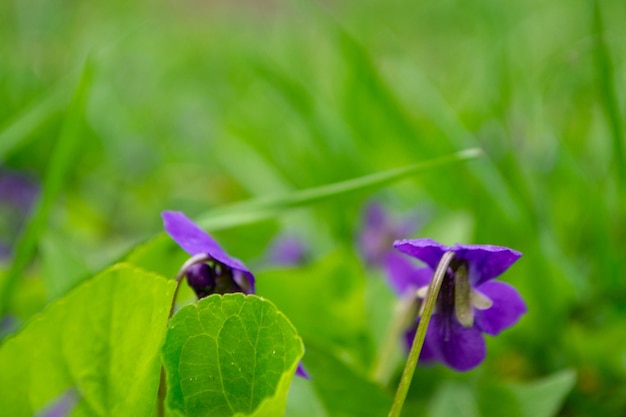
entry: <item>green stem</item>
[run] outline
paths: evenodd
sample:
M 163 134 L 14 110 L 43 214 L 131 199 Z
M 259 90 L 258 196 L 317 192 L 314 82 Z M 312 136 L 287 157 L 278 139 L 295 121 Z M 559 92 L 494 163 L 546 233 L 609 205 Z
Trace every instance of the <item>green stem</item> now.
M 424 307 L 412 346 L 390 411 L 387 417 L 399 417 L 408 392 L 425 338 L 427 329 L 439 294 L 440 288 L 449 266 L 454 257 L 454 252 L 446 252 L 442 257 L 439 263 L 429 286 L 427 297 L 426 296 Z
M 168 319 L 168 323 L 173 316 L 175 309 L 176 301 L 180 285 L 188 268 L 194 265 L 208 262 L 213 259 L 206 254 L 197 254 L 190 258 L 181 266 L 175 278 L 176 283 L 176 287 L 173 295 Z M 167 392 L 165 368 L 161 365 L 160 381 L 158 390 L 157 413 L 158 417 L 165 417 L 165 403 Z

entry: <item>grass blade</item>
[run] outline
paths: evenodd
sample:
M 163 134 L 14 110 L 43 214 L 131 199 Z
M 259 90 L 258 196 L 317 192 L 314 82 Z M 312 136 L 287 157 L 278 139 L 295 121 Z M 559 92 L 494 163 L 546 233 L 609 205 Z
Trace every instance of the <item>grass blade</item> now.
M 59 112 L 60 112 L 69 99 L 63 84 L 62 87 L 58 87 L 49 92 L 37 102 L 25 110 L 10 123 L 0 131 L 0 164 L 6 161 L 7 157 L 20 146 L 25 144 L 35 131 L 43 126 L 55 116 Z
M 445 156 L 408 166 L 385 171 L 335 183 L 293 192 L 284 196 L 261 198 L 230 205 L 210 211 L 200 216 L 197 220 L 202 227 L 213 230 L 222 229 L 252 222 L 272 217 L 282 210 L 299 207 L 316 203 L 353 192 L 372 190 L 402 179 L 428 170 L 440 168 L 455 163 L 469 161 L 482 155 L 482 150 L 475 148 L 471 148 Z
M 62 190 L 68 174 L 76 157 L 82 136 L 80 134 L 82 127 L 84 111 L 91 81 L 91 68 L 89 62 L 85 62 L 83 71 L 68 108 L 62 129 L 49 163 L 43 186 L 42 193 L 30 219 L 14 248 L 14 256 L 1 287 L 0 296 L 0 317 L 6 312 L 14 290 L 21 276 L 34 255 L 39 238 L 43 232 L 54 202 Z
M 597 69 L 597 79 L 599 86 L 601 97 L 606 113 L 612 135 L 612 139 L 614 158 L 615 163 L 617 167 L 617 177 L 622 186 L 626 180 L 626 156 L 624 153 L 624 133 L 620 118 L 620 114 L 618 101 L 616 93 L 614 72 L 609 49 L 604 34 L 605 30 L 600 3 L 598 0 L 593 0 L 592 26 L 595 42 L 595 57 Z

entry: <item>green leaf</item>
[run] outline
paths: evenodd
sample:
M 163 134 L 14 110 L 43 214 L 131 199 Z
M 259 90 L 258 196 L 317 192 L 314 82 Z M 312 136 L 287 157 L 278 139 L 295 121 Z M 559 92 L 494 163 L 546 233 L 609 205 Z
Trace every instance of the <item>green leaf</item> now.
M 172 319 L 163 350 L 163 360 L 166 371 L 168 391 L 167 402 L 168 407 L 187 416 L 238 416 L 273 417 L 284 414 L 289 385 L 298 363 L 304 352 L 302 342 L 293 326 L 281 312 L 270 302 L 258 296 L 238 294 L 228 294 L 223 296 L 215 295 L 200 300 L 197 305 L 189 305 L 180 310 Z
M 312 264 L 298 268 L 296 275 L 293 270 L 273 270 L 257 274 L 256 288 L 258 293 L 270 298 L 281 311 L 285 313 L 298 329 L 305 341 L 312 340 L 325 345 L 342 350 L 361 365 L 366 365 L 373 353 L 373 342 L 367 339 L 368 333 L 367 319 L 365 301 L 365 276 L 359 262 L 352 251 L 340 250 Z
M 443 384 L 439 387 L 429 404 L 429 417 L 446 417 L 450 416 L 467 417 L 479 417 L 478 406 L 471 388 L 459 382 L 454 382 L 450 381 Z
M 482 415 L 509 415 L 513 417 L 549 417 L 557 415 L 566 396 L 573 387 L 577 377 L 572 370 L 565 370 L 540 380 L 528 383 L 493 383 L 480 386 L 478 390 L 479 403 Z
M 522 407 L 517 398 L 508 385 L 498 382 L 490 382 L 478 385 L 477 394 L 478 403 L 482 416 L 496 416 L 519 417 L 525 417 L 522 413 Z
M 329 417 L 315 392 L 311 381 L 303 378 L 294 378 L 291 384 L 288 395 L 286 411 L 285 415 L 289 417 Z
M 378 417 L 387 415 L 391 407 L 392 399 L 390 395 L 372 382 L 366 379 L 333 355 L 318 345 L 307 341 L 307 354 L 303 360 L 315 389 L 329 416 L 338 417 Z
M 75 247 L 67 244 L 60 235 L 53 233 L 48 233 L 42 237 L 40 246 L 42 263 L 43 279 L 45 283 L 48 300 L 53 300 L 66 293 L 72 288 L 79 283 L 81 279 L 89 277 L 90 274 L 85 262 L 78 254 Z
M 113 267 L 79 286 L 64 297 L 54 302 L 32 320 L 15 336 L 7 340 L 0 348 L 0 411 L 14 417 L 31 416 L 68 389 L 75 388 L 80 398 L 72 416 L 127 416 L 131 417 L 152 416 L 155 404 L 160 372 L 159 350 L 164 338 L 174 285 L 173 281 L 122 264 Z
M 574 371 L 570 370 L 565 370 L 538 381 L 528 384 L 517 384 L 511 386 L 511 390 L 520 403 L 523 417 L 548 417 L 555 416 L 558 412 L 567 394 L 572 390 L 576 380 L 576 375 Z

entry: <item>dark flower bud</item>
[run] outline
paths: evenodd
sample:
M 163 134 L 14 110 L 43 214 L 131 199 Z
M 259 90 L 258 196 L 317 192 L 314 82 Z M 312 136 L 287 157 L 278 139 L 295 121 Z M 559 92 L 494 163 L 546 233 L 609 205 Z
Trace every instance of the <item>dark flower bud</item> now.
M 216 284 L 214 273 L 211 267 L 206 264 L 196 264 L 191 266 L 187 269 L 185 274 L 189 285 L 195 292 L 199 299 L 206 297 L 211 294 L 215 288 Z

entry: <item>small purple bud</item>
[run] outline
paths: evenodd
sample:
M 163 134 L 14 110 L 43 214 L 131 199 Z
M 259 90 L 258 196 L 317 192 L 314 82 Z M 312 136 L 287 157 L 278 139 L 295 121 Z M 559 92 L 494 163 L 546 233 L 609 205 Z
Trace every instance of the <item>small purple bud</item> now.
M 211 267 L 206 264 L 195 264 L 188 268 L 185 274 L 189 285 L 194 291 L 198 297 L 200 299 L 212 294 L 216 284 L 214 273 Z

